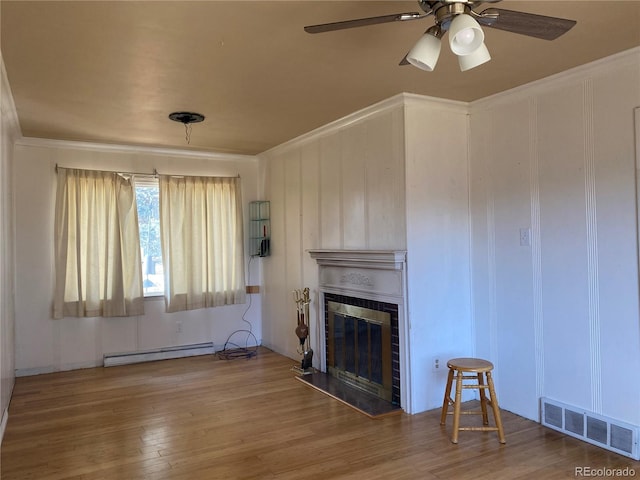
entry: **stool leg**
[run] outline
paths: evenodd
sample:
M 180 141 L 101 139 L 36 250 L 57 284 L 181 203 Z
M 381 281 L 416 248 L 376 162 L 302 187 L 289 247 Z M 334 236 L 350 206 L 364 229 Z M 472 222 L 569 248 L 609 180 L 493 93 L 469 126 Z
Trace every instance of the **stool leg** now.
M 448 411 L 450 395 L 451 395 L 451 390 L 454 372 L 451 368 L 448 374 L 447 384 L 445 390 L 443 403 L 441 415 L 441 420 L 440 424 L 445 426 Z
M 502 423 L 500 414 L 499 407 L 491 374 L 491 372 L 487 372 L 487 381 L 489 389 L 492 409 L 493 409 L 494 419 L 498 430 L 499 440 L 500 443 L 505 444 L 506 442 Z
M 487 405 L 486 394 L 485 390 L 484 375 L 482 371 L 477 374 L 479 388 L 479 392 L 482 414 L 483 422 L 484 426 L 489 424 L 488 418 Z
M 456 387 L 454 407 L 453 431 L 451 440 L 453 444 L 458 444 L 458 439 L 460 419 L 461 403 L 462 387 L 463 373 L 457 370 L 456 375 Z

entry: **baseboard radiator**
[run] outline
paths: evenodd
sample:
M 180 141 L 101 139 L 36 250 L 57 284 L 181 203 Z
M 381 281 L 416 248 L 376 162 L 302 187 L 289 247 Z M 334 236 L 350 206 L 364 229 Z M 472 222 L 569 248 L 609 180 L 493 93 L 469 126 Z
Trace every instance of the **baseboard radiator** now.
M 212 342 L 163 348 L 152 350 L 124 353 L 104 354 L 104 366 L 106 367 L 162 360 L 202 355 L 212 354 L 216 353 Z
M 568 435 L 636 460 L 640 460 L 640 450 L 639 443 L 640 427 L 636 426 L 565 404 L 548 398 L 542 397 L 541 402 L 541 416 L 543 425 Z

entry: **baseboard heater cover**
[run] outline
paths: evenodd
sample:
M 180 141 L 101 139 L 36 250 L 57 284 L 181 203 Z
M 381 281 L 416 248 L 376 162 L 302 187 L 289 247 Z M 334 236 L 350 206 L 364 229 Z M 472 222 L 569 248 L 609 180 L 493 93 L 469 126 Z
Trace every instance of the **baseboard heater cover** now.
M 623 422 L 547 398 L 541 397 L 541 423 L 545 426 L 592 444 L 640 461 L 640 448 L 639 443 L 640 427 Z
M 158 349 L 125 353 L 119 353 L 105 354 L 103 359 L 104 367 L 116 366 L 153 361 L 211 354 L 215 353 L 213 342 L 162 348 Z

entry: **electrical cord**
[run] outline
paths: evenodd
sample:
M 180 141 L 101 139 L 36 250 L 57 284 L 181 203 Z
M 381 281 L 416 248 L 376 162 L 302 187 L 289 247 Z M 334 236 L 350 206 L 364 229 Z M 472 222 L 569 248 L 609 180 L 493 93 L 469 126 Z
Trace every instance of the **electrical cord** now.
M 250 325 L 248 330 L 244 329 L 236 330 L 229 335 L 221 351 L 217 352 L 218 358 L 228 360 L 240 358 L 249 359 L 257 355 L 258 345 L 257 339 L 252 331 L 252 324 L 245 318 L 252 305 L 252 297 L 250 293 L 248 305 L 242 315 L 241 320 Z M 240 333 L 247 333 L 244 347 L 231 342 L 231 338 Z M 251 271 L 251 263 L 254 256 L 249 256 L 247 280 L 249 286 L 251 283 L 250 279 Z M 249 347 L 249 338 L 253 338 L 254 347 Z M 228 346 L 233 348 L 227 349 Z
M 257 355 L 257 348 L 258 350 L 257 340 L 254 334 L 248 330 L 235 330 L 228 338 L 222 350 L 217 353 L 218 358 L 228 360 L 240 358 L 244 358 L 249 359 Z M 243 347 L 231 342 L 230 340 L 235 334 L 245 332 L 248 334 L 245 340 L 245 346 Z M 254 340 L 255 347 L 248 347 L 248 341 L 251 336 Z M 227 349 L 227 345 L 234 348 Z

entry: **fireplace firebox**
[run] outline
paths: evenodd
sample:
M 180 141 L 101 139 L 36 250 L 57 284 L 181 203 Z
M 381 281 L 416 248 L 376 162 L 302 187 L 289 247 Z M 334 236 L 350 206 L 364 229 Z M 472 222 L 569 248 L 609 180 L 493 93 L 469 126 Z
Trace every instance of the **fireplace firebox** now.
M 325 319 L 326 369 L 327 373 L 350 385 L 397 405 L 400 403 L 399 359 L 398 344 L 398 320 L 397 305 L 332 294 L 325 294 Z

